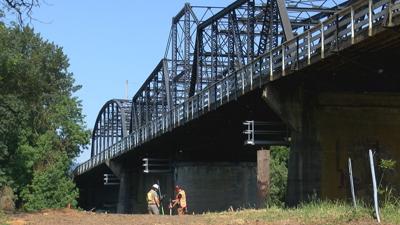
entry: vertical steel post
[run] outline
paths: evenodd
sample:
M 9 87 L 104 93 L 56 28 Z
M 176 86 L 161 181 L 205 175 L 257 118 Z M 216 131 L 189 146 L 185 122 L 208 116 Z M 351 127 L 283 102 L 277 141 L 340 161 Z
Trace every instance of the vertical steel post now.
M 253 73 L 254 69 L 253 71 L 254 63 L 251 62 L 250 67 L 250 90 L 253 90 Z
M 387 26 L 389 27 L 393 27 L 394 26 L 393 21 L 393 9 L 392 11 L 393 4 L 393 0 L 389 0 L 388 15 L 389 18 L 388 19 L 389 21 Z
M 226 88 L 227 98 L 227 102 L 229 102 L 229 98 L 230 94 L 229 92 L 230 92 L 228 79 L 226 79 Z
M 322 21 L 320 25 L 321 27 L 321 59 L 324 59 L 325 57 L 325 46 L 323 45 L 325 45 L 324 41 L 325 43 L 324 36 L 324 25 Z
M 190 100 L 189 99 L 186 103 L 186 121 L 189 121 L 189 104 Z
M 220 105 L 224 104 L 223 103 L 223 85 L 224 81 L 221 81 L 223 82 L 219 82 L 221 83 L 220 90 Z
M 311 63 L 311 34 L 309 29 L 307 32 L 307 62 L 309 66 Z
M 242 90 L 242 94 L 244 94 L 245 88 L 244 76 L 244 72 L 245 72 L 243 68 L 241 70 L 241 76 Z
M 273 78 L 273 59 L 272 50 L 270 50 L 270 52 L 269 56 L 270 54 L 269 58 L 270 72 L 270 79 L 272 82 Z
M 370 36 L 372 36 L 372 31 L 373 25 L 372 20 L 373 22 L 372 17 L 373 17 L 372 10 L 372 4 L 373 4 L 372 0 L 369 0 L 368 9 L 368 16 L 369 21 L 368 34 Z
M 255 121 L 253 120 L 254 121 L 250 121 L 251 127 L 251 140 L 254 146 L 255 142 Z
M 184 75 L 185 73 L 184 78 L 185 86 L 184 91 L 185 89 L 184 96 L 185 99 L 187 95 L 188 96 L 190 85 L 189 86 L 190 74 L 190 43 L 191 39 L 190 28 L 191 23 L 190 18 L 190 7 L 191 7 L 189 3 L 185 3 L 184 27 Z
M 282 76 L 285 76 L 285 45 L 283 42 L 281 51 L 282 53 L 282 61 L 281 59 L 282 63 Z
M 353 204 L 356 209 L 356 201 L 355 194 L 354 185 L 353 178 L 352 167 L 351 158 L 348 158 L 348 162 L 349 176 L 351 191 L 353 203 Z
M 372 180 L 373 190 L 374 204 L 376 217 L 379 224 L 380 222 L 379 210 L 378 203 L 378 199 L 377 186 L 375 173 L 374 162 L 372 150 L 370 148 L 369 153 L 370 164 Z
M 354 18 L 354 9 L 355 8 L 351 7 L 351 43 L 354 44 L 355 38 L 355 33 Z
M 208 110 L 209 112 L 211 108 L 210 99 L 211 101 L 210 94 L 211 96 L 211 91 L 212 85 L 208 90 L 208 101 L 207 99 L 208 103 L 207 101 L 208 105 Z

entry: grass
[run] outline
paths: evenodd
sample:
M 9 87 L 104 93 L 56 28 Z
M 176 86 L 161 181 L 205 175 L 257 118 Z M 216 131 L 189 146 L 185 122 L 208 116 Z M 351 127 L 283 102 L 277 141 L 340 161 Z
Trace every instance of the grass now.
M 6 225 L 7 223 L 6 224 L 7 218 L 3 211 L 0 210 L 0 225 Z
M 366 207 L 365 204 L 360 203 L 357 209 L 346 203 L 337 201 L 315 201 L 310 203 L 300 205 L 296 208 L 284 208 L 272 207 L 260 210 L 249 209 L 232 212 L 212 213 L 206 215 L 210 221 L 222 219 L 226 221 L 228 219 L 234 224 L 238 222 L 250 222 L 254 221 L 279 223 L 288 224 L 359 224 L 368 224 L 375 223 L 374 212 L 371 207 Z M 400 224 L 400 204 L 389 204 L 382 208 L 381 209 L 381 219 L 383 224 Z
M 392 224 L 400 224 L 400 201 L 396 201 L 396 203 L 390 203 L 381 208 L 380 215 L 381 213 L 382 220 L 388 222 Z

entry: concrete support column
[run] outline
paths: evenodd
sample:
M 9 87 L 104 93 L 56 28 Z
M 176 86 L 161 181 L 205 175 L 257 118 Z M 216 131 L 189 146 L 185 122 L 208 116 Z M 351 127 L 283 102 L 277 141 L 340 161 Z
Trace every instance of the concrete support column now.
M 284 88 L 268 85 L 264 91 L 263 97 L 266 102 L 289 127 L 291 135 L 291 141 L 289 161 L 287 200 L 288 205 L 295 205 L 302 201 L 306 201 L 312 197 L 320 197 L 321 167 L 321 146 L 319 145 L 316 128 L 315 107 L 316 96 L 311 91 L 307 90 L 301 85 L 291 88 Z
M 133 173 L 132 173 L 128 171 L 125 171 L 121 173 L 119 177 L 120 181 L 117 209 L 117 213 L 132 213 L 133 208 L 134 196 L 133 187 L 134 189 Z
M 266 199 L 269 193 L 270 175 L 270 150 L 268 149 L 259 149 L 261 150 L 257 150 L 257 208 L 261 208 L 265 207 Z
M 106 165 L 110 168 L 114 175 L 118 177 L 120 181 L 119 188 L 118 196 L 117 213 L 132 213 L 134 209 L 135 202 L 137 191 L 137 186 L 135 180 L 138 176 L 134 169 L 127 166 L 123 166 L 125 164 L 112 161 L 106 161 Z

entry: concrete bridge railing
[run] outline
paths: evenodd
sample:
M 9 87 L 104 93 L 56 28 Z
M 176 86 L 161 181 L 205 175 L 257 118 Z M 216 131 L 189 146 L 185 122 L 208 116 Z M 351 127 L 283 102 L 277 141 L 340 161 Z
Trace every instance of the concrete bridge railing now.
M 400 0 L 363 0 L 341 10 L 326 20 L 288 41 L 257 58 L 253 62 L 230 74 L 223 79 L 211 85 L 161 116 L 134 131 L 117 143 L 78 166 L 74 171 L 75 177 L 105 162 L 122 154 L 171 130 L 227 103 L 269 82 L 308 66 L 373 35 L 378 32 L 377 27 L 386 26 L 394 26 L 393 22 L 400 14 Z

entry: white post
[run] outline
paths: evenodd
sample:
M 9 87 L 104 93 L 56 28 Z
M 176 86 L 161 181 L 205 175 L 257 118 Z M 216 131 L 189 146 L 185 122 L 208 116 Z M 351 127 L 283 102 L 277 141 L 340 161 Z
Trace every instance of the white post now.
M 394 26 L 393 22 L 393 18 L 391 17 L 393 17 L 393 13 L 392 6 L 393 8 L 393 3 L 392 1 L 394 0 L 389 0 L 388 15 L 389 18 L 388 27 L 392 27 Z
M 254 70 L 253 69 L 254 63 L 251 63 L 250 66 L 250 90 L 253 90 L 253 72 Z
M 378 199 L 377 186 L 375 172 L 374 165 L 373 154 L 371 149 L 370 148 L 369 153 L 370 163 L 372 179 L 373 191 L 374 202 L 376 217 L 379 224 L 380 222 L 379 210 L 378 203 Z
M 285 46 L 286 45 L 282 44 L 282 51 L 281 49 L 282 53 L 282 76 L 285 76 Z
M 311 63 L 311 35 L 309 30 L 308 29 L 307 36 L 307 62 L 309 66 Z
M 324 42 L 324 25 L 321 21 L 321 59 L 324 59 L 325 55 L 324 54 L 324 48 L 325 50 L 324 44 L 325 40 Z
M 354 9 L 355 8 L 351 7 L 351 43 L 354 44 L 355 33 L 354 20 Z
M 372 13 L 372 0 L 369 0 L 368 11 L 369 22 L 368 33 L 369 36 L 372 36 L 372 26 L 373 28 L 372 18 L 373 14 Z
M 241 69 L 241 79 L 242 83 L 241 81 L 242 85 L 242 94 L 244 94 L 245 87 L 244 76 L 244 71 L 245 73 L 244 69 Z
M 351 158 L 349 158 L 348 161 L 349 177 L 350 181 L 351 191 L 353 202 L 354 207 L 356 208 L 356 201 L 355 194 L 354 185 L 353 178 L 352 169 Z
M 273 78 L 273 60 L 272 49 L 270 52 L 270 58 L 269 56 L 270 60 L 270 79 L 272 82 Z

